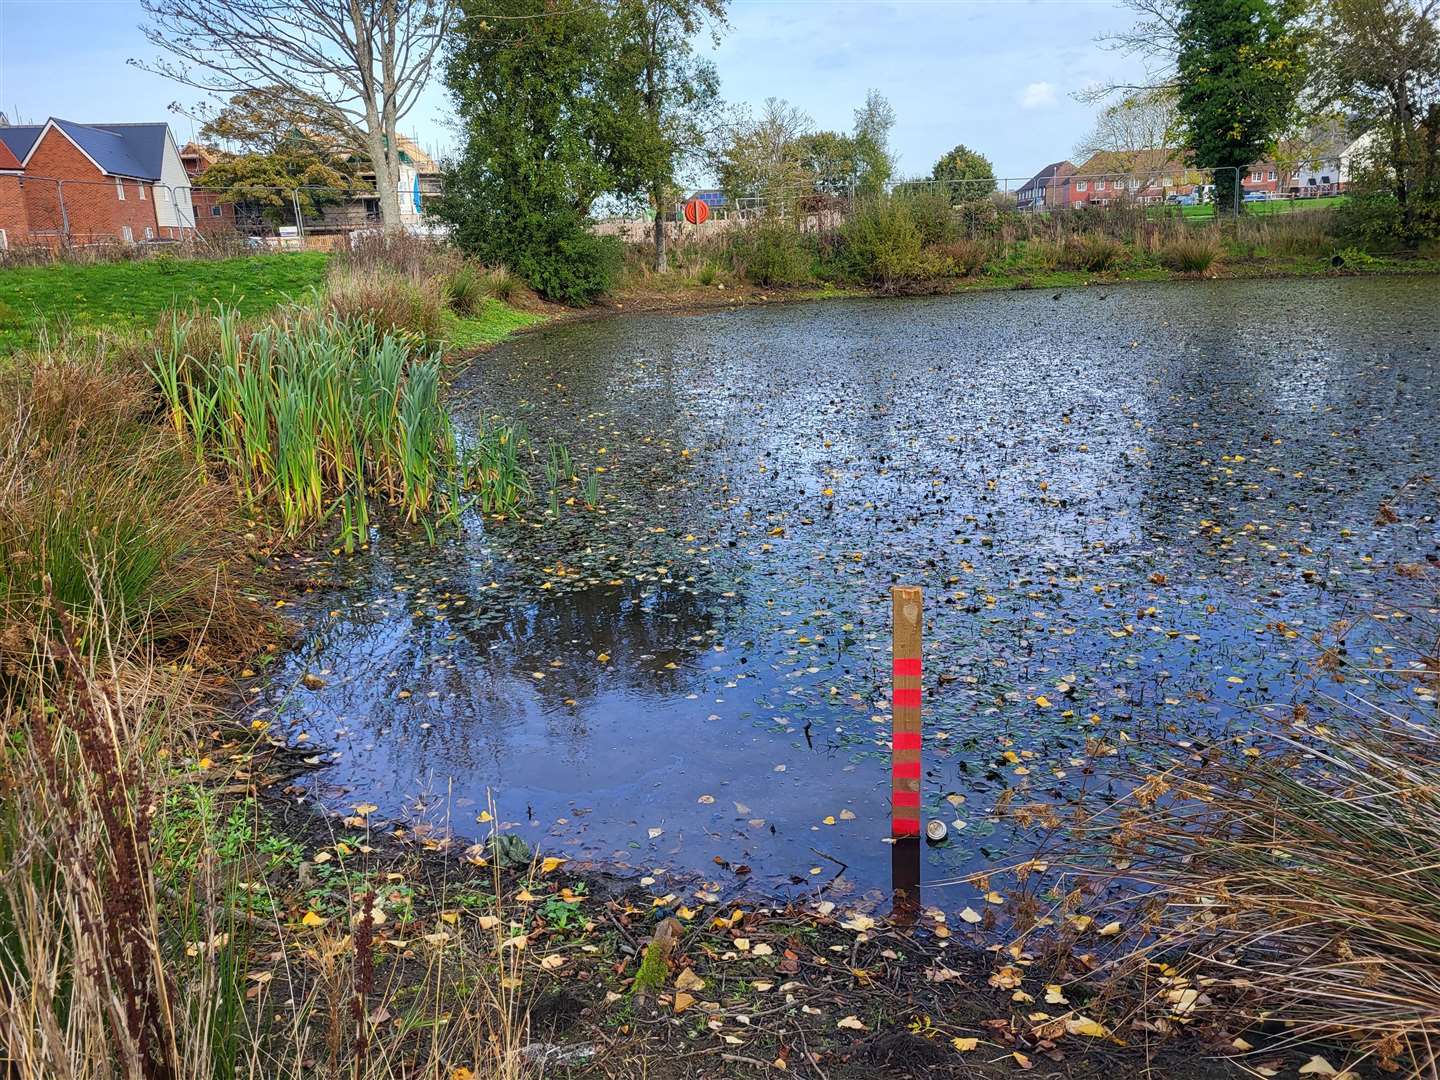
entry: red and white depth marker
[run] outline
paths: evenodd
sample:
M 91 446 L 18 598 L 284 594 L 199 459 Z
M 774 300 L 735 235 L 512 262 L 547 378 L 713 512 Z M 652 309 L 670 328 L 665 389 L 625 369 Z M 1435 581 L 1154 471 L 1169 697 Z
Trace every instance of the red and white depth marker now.
M 892 587 L 893 692 L 892 697 L 892 838 L 918 837 L 921 831 L 921 677 L 922 673 L 921 642 L 922 590 L 918 587 Z

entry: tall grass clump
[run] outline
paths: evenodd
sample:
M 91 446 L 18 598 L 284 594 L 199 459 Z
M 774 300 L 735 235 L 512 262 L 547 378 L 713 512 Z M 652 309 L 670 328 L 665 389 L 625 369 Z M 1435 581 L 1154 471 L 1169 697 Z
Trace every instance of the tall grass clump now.
M 300 311 L 255 329 L 243 328 L 232 311 L 212 315 L 173 319 L 149 368 L 166 401 L 173 426 L 201 463 L 220 464 L 251 507 L 274 507 L 286 534 L 293 537 L 333 520 L 338 523 L 341 545 L 350 551 L 366 540 L 375 499 L 397 508 L 409 522 L 453 522 L 473 501 L 501 513 L 513 510 L 529 492 L 522 470 L 489 468 L 484 454 L 519 455 L 508 427 L 479 432 L 472 447 L 462 453 L 442 400 L 439 353 L 416 348 L 407 335 L 381 330 L 371 321 Z
M 1208 271 L 1221 255 L 1220 246 L 1209 236 L 1197 235 L 1177 237 L 1164 244 L 1159 253 L 1161 265 L 1176 272 L 1201 274 Z
M 1231 745 L 1177 747 L 1173 765 L 1146 775 L 1127 797 L 1091 823 L 1130 883 L 1143 886 L 1146 934 L 1129 961 L 1161 973 L 1159 997 L 1151 1003 L 1151 1031 L 1220 1016 L 1229 1027 L 1267 1024 L 1283 1045 L 1319 1040 L 1348 1042 L 1355 1055 L 1409 1076 L 1432 1076 L 1440 1065 L 1440 718 L 1440 582 L 1424 564 L 1400 564 L 1394 574 L 1417 586 L 1412 600 L 1379 613 L 1385 621 L 1342 622 L 1314 640 L 1315 684 L 1267 711 L 1270 726 Z
M 1100 233 L 1087 233 L 1067 238 L 1061 258 L 1064 268 L 1099 273 L 1115 268 L 1123 262 L 1126 254 L 1125 244 L 1113 237 Z
M 212 485 L 205 485 L 190 452 L 152 422 L 153 393 L 144 375 L 113 363 L 90 344 L 56 339 L 0 379 L 0 670 L 23 674 L 36 642 L 51 630 L 56 604 L 71 612 L 89 641 L 88 626 L 104 612 L 109 622 L 144 634 L 172 656 L 216 649 L 229 653 L 244 649 L 263 633 L 262 618 L 235 592 L 226 551 L 229 499 Z
M 380 268 L 353 268 L 339 267 L 330 272 L 324 302 L 326 308 L 344 320 L 369 322 L 383 333 L 405 332 L 426 343 L 439 345 L 444 329 L 444 314 L 454 293 L 447 295 L 447 282 L 441 277 L 414 277 Z

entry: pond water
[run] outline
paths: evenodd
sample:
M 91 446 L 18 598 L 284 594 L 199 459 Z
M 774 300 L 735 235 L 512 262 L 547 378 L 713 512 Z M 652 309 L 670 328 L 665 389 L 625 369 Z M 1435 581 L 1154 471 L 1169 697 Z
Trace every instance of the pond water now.
M 1077 787 L 1107 782 L 1081 755 L 1095 738 L 1141 760 L 1160 734 L 1244 738 L 1264 704 L 1287 701 L 1309 664 L 1305 636 L 1385 598 L 1394 562 L 1440 557 L 1435 475 L 1440 465 L 1440 281 L 1406 279 L 1204 283 L 900 300 L 853 300 L 580 322 L 524 336 L 480 358 L 453 394 L 459 425 L 522 418 L 540 447 L 550 438 L 570 447 L 579 473 L 598 472 L 603 512 L 562 505 L 559 522 L 469 520 L 464 533 L 430 546 L 422 535 L 382 528 L 367 553 L 299 559 L 317 586 L 297 609 L 307 634 L 252 690 L 256 715 L 277 718 L 277 730 L 320 747 L 326 766 L 307 781 L 329 807 L 376 803 L 376 819 L 421 820 L 476 839 L 490 798 L 500 822 L 547 851 L 645 871 L 695 872 L 725 882 L 742 863 L 752 888 L 858 894 L 889 885 L 889 589 L 900 582 L 925 588 L 925 816 L 950 822 L 950 841 L 923 852 L 927 881 L 1022 857 L 1044 825 L 991 822 L 998 799 L 1064 801 Z M 1382 502 L 1399 520 L 1376 524 Z

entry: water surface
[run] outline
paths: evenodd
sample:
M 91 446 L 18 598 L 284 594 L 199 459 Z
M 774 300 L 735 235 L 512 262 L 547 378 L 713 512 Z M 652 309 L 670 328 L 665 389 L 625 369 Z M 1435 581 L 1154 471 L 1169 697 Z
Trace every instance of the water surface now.
M 1262 705 L 1288 700 L 1308 666 L 1304 636 L 1387 597 L 1394 563 L 1440 556 L 1435 483 L 1440 446 L 1440 281 L 1419 278 L 1187 284 L 763 307 L 694 316 L 639 316 L 573 324 L 527 335 L 488 354 L 463 376 L 453 398 L 460 425 L 521 417 L 536 440 L 567 443 L 581 472 L 600 471 L 603 513 L 565 505 L 560 522 L 469 520 L 464 535 L 440 542 L 385 529 L 362 555 L 308 560 L 320 586 L 301 610 L 309 634 L 257 691 L 257 709 L 330 754 L 313 784 L 330 806 L 377 803 L 380 817 L 441 820 L 465 837 L 486 832 L 476 819 L 493 796 L 500 820 L 546 850 L 644 869 L 667 868 L 732 880 L 716 863 L 747 866 L 757 888 L 862 892 L 888 883 L 889 588 L 897 582 L 925 587 L 925 813 L 951 823 L 951 841 L 925 852 L 927 879 L 1000 863 L 1043 838 L 1044 819 L 992 824 L 996 801 L 1065 803 L 1078 786 L 1109 782 L 1082 754 L 1090 739 L 1142 760 L 1160 733 L 1243 741 Z M 306 671 L 326 680 L 317 692 L 296 688 Z M 1400 519 L 1376 524 L 1382 502 Z

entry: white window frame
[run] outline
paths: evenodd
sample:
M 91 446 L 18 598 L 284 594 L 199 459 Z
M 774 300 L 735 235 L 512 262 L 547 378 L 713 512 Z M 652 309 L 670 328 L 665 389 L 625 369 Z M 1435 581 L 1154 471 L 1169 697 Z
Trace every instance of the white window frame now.
M 122 202 L 126 201 L 126 197 L 122 178 L 118 176 L 115 179 L 117 200 Z
M 121 225 L 121 238 L 124 243 L 128 245 L 134 243 L 134 238 L 132 228 L 127 224 Z
M 1102 179 L 1098 179 L 1096 182 L 1096 190 L 1101 191 L 1105 190 L 1106 186 L 1106 180 Z
M 145 186 L 143 183 L 137 182 L 137 187 L 139 194 L 140 201 L 147 201 L 147 196 Z
M 1259 171 L 1252 171 L 1250 175 L 1250 182 L 1255 183 L 1259 183 L 1263 181 L 1263 174 Z
M 5 229 L 0 228 L 0 251 L 8 250 L 8 237 Z
M 1273 169 L 1268 170 L 1267 179 L 1270 181 L 1277 181 L 1277 170 Z
M 157 189 L 161 196 L 161 201 L 168 202 L 170 201 L 169 190 L 166 186 L 161 186 Z
M 154 240 L 154 231 L 152 227 L 147 225 L 144 229 L 144 235 L 146 240 Z
M 1088 181 L 1082 180 L 1076 182 L 1076 190 L 1080 192 L 1086 192 L 1088 189 Z

